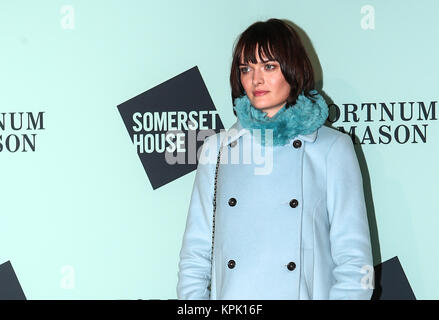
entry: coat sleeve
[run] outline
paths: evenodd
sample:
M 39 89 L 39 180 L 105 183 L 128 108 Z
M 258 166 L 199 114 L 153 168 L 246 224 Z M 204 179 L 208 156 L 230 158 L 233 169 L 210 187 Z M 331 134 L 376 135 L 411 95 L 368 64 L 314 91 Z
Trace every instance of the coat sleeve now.
M 329 299 L 370 300 L 373 292 L 374 282 L 374 270 L 367 213 L 364 198 L 362 176 L 351 138 L 346 134 L 341 134 L 334 142 L 327 155 L 327 206 L 330 225 L 330 240 L 331 254 L 335 265 L 333 272 L 335 282 L 330 289 Z
M 216 155 L 219 148 L 216 148 L 217 135 L 206 138 L 202 146 L 191 197 L 180 255 L 177 290 L 177 295 L 178 299 L 198 299 L 200 300 L 209 299 L 210 295 L 210 290 L 208 287 L 210 283 L 211 261 L 210 263 L 212 232 L 214 177 L 216 162 Z

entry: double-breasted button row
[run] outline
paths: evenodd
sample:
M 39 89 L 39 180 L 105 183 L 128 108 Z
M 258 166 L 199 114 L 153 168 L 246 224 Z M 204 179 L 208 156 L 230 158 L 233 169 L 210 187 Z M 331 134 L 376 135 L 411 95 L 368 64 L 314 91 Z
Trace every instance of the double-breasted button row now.
M 294 140 L 293 143 L 293 147 L 297 149 L 301 147 L 302 146 L 302 142 L 299 140 Z
M 299 204 L 297 199 L 292 199 L 289 203 L 289 204 L 292 208 L 296 208 L 298 205 Z M 228 201 L 229 206 L 233 207 L 234 206 L 237 204 L 237 200 L 234 198 L 230 198 Z
M 296 266 L 297 265 L 293 262 L 289 262 L 287 265 L 287 269 L 290 271 L 291 271 L 295 270 Z M 236 266 L 236 262 L 233 260 L 229 260 L 227 265 L 228 265 L 229 270 L 230 269 L 232 269 Z

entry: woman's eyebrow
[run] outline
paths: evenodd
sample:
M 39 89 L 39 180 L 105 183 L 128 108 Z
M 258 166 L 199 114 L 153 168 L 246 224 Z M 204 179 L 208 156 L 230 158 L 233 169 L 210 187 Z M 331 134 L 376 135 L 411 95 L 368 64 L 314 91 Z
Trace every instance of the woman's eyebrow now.
M 276 62 L 276 60 L 272 59 L 267 59 L 269 60 L 261 61 L 262 64 L 265 64 L 269 62 Z M 246 63 L 239 63 L 239 66 L 248 66 L 248 64 Z

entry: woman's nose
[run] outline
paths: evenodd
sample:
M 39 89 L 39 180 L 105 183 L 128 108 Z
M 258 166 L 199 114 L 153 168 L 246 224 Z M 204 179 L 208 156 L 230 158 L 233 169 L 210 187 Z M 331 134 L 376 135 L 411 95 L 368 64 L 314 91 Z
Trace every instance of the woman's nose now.
M 255 70 L 253 74 L 253 84 L 256 85 L 260 84 L 264 82 L 263 75 L 263 73 L 261 71 L 257 70 Z

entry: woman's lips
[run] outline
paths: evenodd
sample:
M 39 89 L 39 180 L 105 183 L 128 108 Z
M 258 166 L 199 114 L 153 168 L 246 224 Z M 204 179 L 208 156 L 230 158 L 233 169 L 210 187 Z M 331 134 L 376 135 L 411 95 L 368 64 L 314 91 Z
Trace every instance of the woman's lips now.
M 255 91 L 253 92 L 254 96 L 261 96 L 269 92 L 267 91 Z

